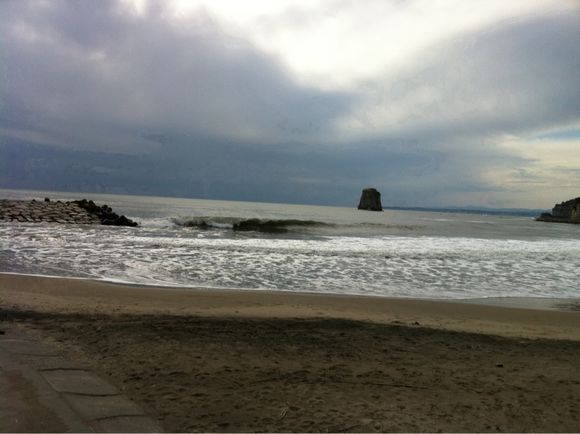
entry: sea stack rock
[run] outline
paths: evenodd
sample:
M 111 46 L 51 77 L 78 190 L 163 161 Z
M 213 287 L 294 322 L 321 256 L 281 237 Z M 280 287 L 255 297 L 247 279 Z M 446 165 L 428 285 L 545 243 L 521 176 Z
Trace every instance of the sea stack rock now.
M 382 206 L 380 197 L 380 193 L 374 188 L 365 188 L 362 192 L 358 207 L 359 210 L 382 211 Z
M 571 223 L 580 224 L 580 197 L 563 202 L 554 206 L 551 213 L 544 213 L 536 219 L 537 221 L 563 223 Z

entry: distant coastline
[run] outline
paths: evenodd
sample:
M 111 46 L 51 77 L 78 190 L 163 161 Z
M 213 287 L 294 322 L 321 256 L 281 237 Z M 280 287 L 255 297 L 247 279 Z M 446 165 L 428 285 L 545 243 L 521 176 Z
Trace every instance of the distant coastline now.
M 462 214 L 497 215 L 531 217 L 535 217 L 546 210 L 542 209 L 526 209 L 516 208 L 512 209 L 508 208 L 503 209 L 501 208 L 469 207 L 464 208 L 444 207 L 415 207 L 393 206 L 382 206 L 386 210 L 417 211 L 422 212 L 460 213 Z

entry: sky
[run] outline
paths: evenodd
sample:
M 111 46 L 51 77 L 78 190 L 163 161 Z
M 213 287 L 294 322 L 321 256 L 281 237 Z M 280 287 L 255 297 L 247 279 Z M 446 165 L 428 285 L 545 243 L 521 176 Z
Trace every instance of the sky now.
M 200 198 L 356 206 L 362 188 L 372 186 L 382 192 L 383 206 L 480 206 L 510 208 L 551 208 L 554 203 L 580 196 L 580 3 L 576 0 L 292 0 L 117 0 L 1 0 L 0 13 L 0 188 L 18 188 L 138 194 Z

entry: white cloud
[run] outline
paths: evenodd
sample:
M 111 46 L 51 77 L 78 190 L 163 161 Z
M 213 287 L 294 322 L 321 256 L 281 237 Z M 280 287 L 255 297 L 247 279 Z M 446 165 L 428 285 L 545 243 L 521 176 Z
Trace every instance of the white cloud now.
M 531 133 L 553 127 L 560 128 L 580 118 L 580 75 L 580 57 L 572 55 L 580 38 L 580 16 L 551 11 L 540 16 L 535 16 L 521 22 L 497 25 L 490 31 L 472 34 L 436 45 L 416 56 L 412 62 L 373 80 L 369 80 L 357 89 L 355 103 L 351 111 L 335 123 L 337 134 L 345 141 L 379 136 L 412 137 L 436 143 L 461 138 L 489 138 L 508 133 L 516 134 Z
M 497 192 L 493 195 L 493 199 L 505 207 L 509 203 L 516 204 L 521 207 L 536 207 L 551 208 L 555 203 L 580 195 L 578 187 L 580 183 L 580 137 L 560 140 L 510 136 L 499 139 L 497 145 L 500 152 L 519 157 L 516 164 L 494 165 L 481 172 L 482 180 L 497 188 Z
M 300 82 L 326 89 L 348 89 L 359 86 L 364 81 L 398 70 L 427 48 L 454 37 L 460 38 L 465 34 L 483 31 L 494 25 L 559 11 L 578 11 L 578 3 L 574 0 L 450 0 L 411 0 L 406 2 L 378 0 L 355 1 L 349 0 L 289 1 L 236 1 L 219 0 L 215 1 L 174 1 L 175 16 L 185 19 L 203 9 L 231 32 L 242 36 L 266 51 L 274 54 L 284 63 Z
M 536 175 L 529 181 L 532 183 L 538 181 L 538 177 L 548 180 L 558 179 L 557 187 L 564 188 L 573 188 L 577 189 L 580 184 L 580 137 L 576 138 L 562 139 L 530 139 L 515 137 L 509 137 L 499 142 L 499 145 L 511 153 L 529 161 L 530 163 L 527 169 Z M 519 182 L 526 181 L 518 176 L 515 180 L 508 177 L 504 179 L 504 183 Z M 568 176 L 575 171 L 579 172 L 575 176 Z

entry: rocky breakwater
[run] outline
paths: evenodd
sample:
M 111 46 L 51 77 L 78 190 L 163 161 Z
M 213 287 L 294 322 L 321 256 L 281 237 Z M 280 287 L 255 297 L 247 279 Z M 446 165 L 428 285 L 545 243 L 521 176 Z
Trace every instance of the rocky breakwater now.
M 537 221 L 563 223 L 569 223 L 580 224 L 580 197 L 563 202 L 554 206 L 551 213 L 543 213 L 540 217 L 536 218 Z
M 55 201 L 45 198 L 44 201 L 30 200 L 32 201 L 14 200 L 8 200 L 4 199 L 0 200 L 0 221 L 8 222 L 37 223 L 86 224 L 98 224 L 120 226 L 137 226 L 137 223 L 129 219 L 123 215 L 119 216 L 107 205 L 98 206 L 91 200 L 84 199 L 75 201 Z

